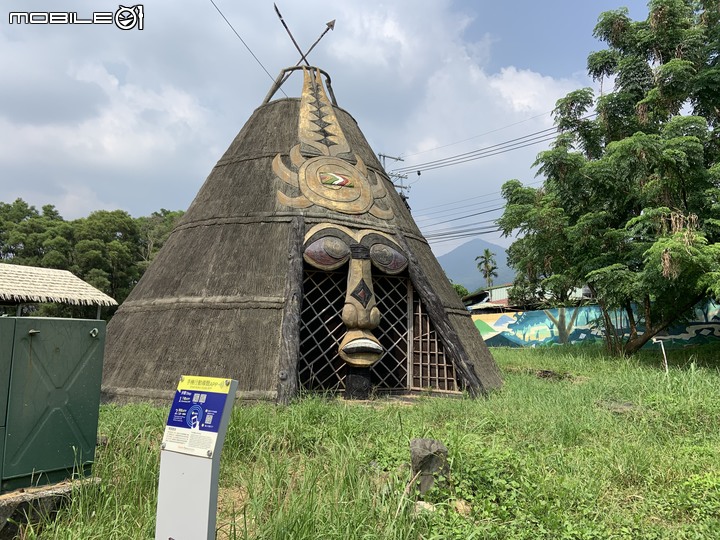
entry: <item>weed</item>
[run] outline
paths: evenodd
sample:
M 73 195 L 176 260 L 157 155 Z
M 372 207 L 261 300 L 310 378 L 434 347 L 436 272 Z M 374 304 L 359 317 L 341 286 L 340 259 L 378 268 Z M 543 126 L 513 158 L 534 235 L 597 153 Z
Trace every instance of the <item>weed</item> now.
M 718 433 L 720 378 L 715 350 L 668 351 L 670 373 L 666 376 L 656 351 L 630 359 L 609 358 L 597 347 L 556 347 L 536 350 L 492 350 L 504 374 L 504 388 L 481 400 L 423 397 L 410 405 L 383 399 L 369 404 L 353 404 L 327 396 L 306 396 L 286 408 L 267 404 L 235 406 L 221 461 L 218 539 L 529 539 L 691 539 L 720 537 L 720 437 Z M 79 487 L 54 519 L 24 529 L 22 538 L 83 539 L 146 539 L 154 536 L 160 442 L 168 408 L 132 405 L 101 407 L 100 432 L 108 442 L 98 449 L 93 474 L 103 479 L 100 485 Z M 417 436 L 441 439 L 449 449 L 450 474 L 422 497 L 429 504 L 425 512 L 416 508 L 417 495 L 410 486 L 409 441 Z M 563 377 L 540 377 L 536 374 L 559 374 Z

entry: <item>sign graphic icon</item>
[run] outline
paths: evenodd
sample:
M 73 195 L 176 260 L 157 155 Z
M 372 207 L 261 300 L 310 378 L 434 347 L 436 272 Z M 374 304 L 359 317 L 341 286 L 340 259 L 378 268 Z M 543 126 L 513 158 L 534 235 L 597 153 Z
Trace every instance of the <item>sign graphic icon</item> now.
M 192 429 L 198 429 L 200 425 L 200 419 L 203 414 L 202 408 L 198 405 L 193 405 L 190 409 L 187 418 L 187 422 L 188 426 Z

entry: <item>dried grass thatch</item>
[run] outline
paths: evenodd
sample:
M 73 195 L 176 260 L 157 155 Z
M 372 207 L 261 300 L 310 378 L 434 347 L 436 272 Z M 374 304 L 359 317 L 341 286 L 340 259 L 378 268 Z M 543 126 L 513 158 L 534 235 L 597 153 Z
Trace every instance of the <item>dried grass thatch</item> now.
M 62 303 L 78 305 L 113 306 L 118 304 L 114 299 L 98 290 L 66 270 L 60 270 L 0 263 L 0 302 L 14 304 L 31 303 Z
M 103 381 L 106 398 L 143 398 L 173 389 L 182 373 L 237 378 L 240 393 L 246 397 L 287 401 L 297 390 L 293 374 L 297 364 L 299 304 L 302 300 L 302 237 L 312 225 L 329 222 L 354 229 L 373 229 L 391 235 L 411 252 L 409 274 L 439 329 L 466 387 L 473 393 L 484 393 L 502 384 L 495 363 L 451 285 L 354 119 L 340 107 L 332 107 L 353 154 L 361 159 L 372 174 L 377 174 L 387 193 L 383 203 L 395 213 L 393 219 L 380 219 L 370 214 L 348 215 L 319 206 L 297 209 L 279 203 L 277 193 L 288 188 L 273 172 L 272 161 L 278 153 L 286 158 L 290 149 L 298 143 L 299 99 L 278 99 L 258 108 L 214 167 L 193 202 L 147 271 L 109 324 Z

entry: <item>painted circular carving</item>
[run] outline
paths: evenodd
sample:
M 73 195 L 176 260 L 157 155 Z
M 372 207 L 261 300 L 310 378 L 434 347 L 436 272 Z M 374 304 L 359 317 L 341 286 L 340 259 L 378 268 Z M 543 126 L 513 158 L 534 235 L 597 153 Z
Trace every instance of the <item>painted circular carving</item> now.
M 368 180 L 352 165 L 338 158 L 323 156 L 307 160 L 301 166 L 298 172 L 299 186 L 303 195 L 314 204 L 345 213 L 358 214 L 368 211 L 374 202 L 371 187 Z

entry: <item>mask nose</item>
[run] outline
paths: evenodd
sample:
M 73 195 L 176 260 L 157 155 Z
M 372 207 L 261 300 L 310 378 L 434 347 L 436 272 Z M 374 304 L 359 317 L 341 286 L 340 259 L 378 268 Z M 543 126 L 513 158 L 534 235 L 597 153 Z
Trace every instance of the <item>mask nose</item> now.
M 377 306 L 372 284 L 371 263 L 369 259 L 356 259 L 352 258 L 349 264 L 347 287 L 345 302 L 342 312 L 342 320 L 348 329 L 374 330 L 379 324 L 380 320 L 380 312 Z

